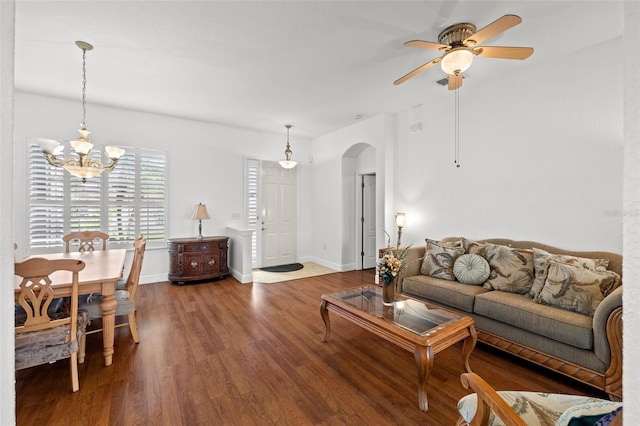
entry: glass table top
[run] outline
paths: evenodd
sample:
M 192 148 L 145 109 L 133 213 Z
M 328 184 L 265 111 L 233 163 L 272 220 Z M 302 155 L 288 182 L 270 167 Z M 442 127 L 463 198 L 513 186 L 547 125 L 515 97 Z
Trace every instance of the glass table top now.
M 330 295 L 330 296 L 384 320 L 392 322 L 402 328 L 424 337 L 428 336 L 451 324 L 462 320 L 466 317 L 430 304 L 396 294 L 393 306 L 384 306 L 382 296 L 382 288 L 375 285 L 364 285 L 360 287 L 344 290 Z

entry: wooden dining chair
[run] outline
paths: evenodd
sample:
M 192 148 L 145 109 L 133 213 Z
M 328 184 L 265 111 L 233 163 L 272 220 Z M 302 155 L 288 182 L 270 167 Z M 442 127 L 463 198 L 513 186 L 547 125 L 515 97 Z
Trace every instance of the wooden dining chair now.
M 77 240 L 79 244 L 78 252 L 95 251 L 94 241 L 98 240 L 102 240 L 102 250 L 107 250 L 107 241 L 109 238 L 109 234 L 99 231 L 82 231 L 80 232 L 74 232 L 64 235 L 62 238 L 65 244 L 65 253 L 70 253 L 70 247 L 72 242 Z
M 83 345 L 86 326 L 88 322 L 88 313 L 78 311 L 78 273 L 86 267 L 83 261 L 75 259 L 61 259 L 51 260 L 40 258 L 31 258 L 20 262 L 14 262 L 15 275 L 22 277 L 18 301 L 26 315 L 24 322 L 15 324 L 15 369 L 19 370 L 64 359 L 70 358 L 71 379 L 73 392 L 79 391 L 78 368 L 78 348 Z M 54 294 L 51 284 L 50 275 L 57 271 L 68 271 L 72 273 L 72 292 L 69 312 L 50 315 L 48 309 Z
M 137 291 L 146 245 L 146 239 L 141 235 L 134 240 L 134 253 L 131 268 L 127 279 L 122 287 L 118 287 L 115 294 L 117 305 L 115 312 L 116 317 L 123 316 L 127 316 L 127 321 L 115 325 L 115 327 L 129 326 L 130 332 L 135 343 L 139 343 L 140 341 L 137 328 L 135 298 Z M 80 309 L 88 311 L 90 321 L 102 318 L 102 312 L 100 306 L 102 299 L 102 293 L 95 293 L 79 303 Z M 102 331 L 102 327 L 95 329 L 90 329 L 86 334 L 90 334 Z M 80 358 L 84 359 L 84 345 L 80 350 L 81 351 Z

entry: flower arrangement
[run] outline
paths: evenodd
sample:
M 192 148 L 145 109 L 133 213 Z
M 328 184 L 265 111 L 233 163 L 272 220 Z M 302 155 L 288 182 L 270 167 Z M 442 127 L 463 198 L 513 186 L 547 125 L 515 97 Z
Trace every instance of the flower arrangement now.
M 383 257 L 378 260 L 378 271 L 379 277 L 387 283 L 393 282 L 399 273 L 403 270 L 406 265 L 404 259 L 410 246 L 398 250 L 398 256 L 395 255 L 394 250 L 389 250 L 384 253 Z

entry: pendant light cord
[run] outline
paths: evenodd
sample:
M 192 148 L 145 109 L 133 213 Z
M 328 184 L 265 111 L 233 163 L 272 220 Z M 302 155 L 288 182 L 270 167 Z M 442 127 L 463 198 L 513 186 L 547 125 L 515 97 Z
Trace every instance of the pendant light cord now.
M 85 104 L 86 96 L 86 81 L 87 83 L 86 74 L 86 49 L 84 48 L 82 49 L 83 53 L 83 69 L 82 92 L 82 103 L 83 113 L 81 127 L 86 130 L 86 122 L 85 124 L 86 116 L 86 108 Z

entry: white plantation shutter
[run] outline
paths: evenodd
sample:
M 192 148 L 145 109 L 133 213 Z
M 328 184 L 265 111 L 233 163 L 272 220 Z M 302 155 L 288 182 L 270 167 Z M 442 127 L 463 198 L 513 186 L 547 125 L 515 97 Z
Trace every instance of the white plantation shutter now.
M 88 230 L 96 230 L 101 229 L 101 182 L 102 176 L 98 176 L 90 179 L 83 183 L 81 178 L 71 175 L 65 172 L 69 186 L 70 202 L 69 209 L 70 225 L 69 232 L 78 232 Z M 92 159 L 101 159 L 99 151 L 95 150 L 90 153 Z
M 44 157 L 40 148 L 36 145 L 30 145 L 29 150 L 30 167 L 29 186 L 30 199 L 29 222 L 30 226 L 29 233 L 29 245 L 34 248 L 55 247 L 63 247 L 62 237 L 65 231 L 64 222 L 64 189 L 63 170 L 49 165 Z
M 251 245 L 252 267 L 257 267 L 257 245 L 258 213 L 259 205 L 258 205 L 259 171 L 259 161 L 248 159 L 247 164 L 247 227 L 253 230 Z
M 28 153 L 29 173 L 29 245 L 32 252 L 44 252 L 63 247 L 62 236 L 70 232 L 89 230 L 101 230 L 109 234 L 109 247 L 129 247 L 137 235 L 142 233 L 148 241 L 148 247 L 165 245 L 166 225 L 166 152 L 125 148 L 125 153 L 112 171 L 93 178 L 88 178 L 84 184 L 80 178 L 72 176 L 61 168 L 51 166 L 45 159 L 39 145 L 30 145 Z M 100 158 L 101 147 L 95 146 L 92 154 Z
M 136 235 L 135 223 L 136 169 L 136 163 L 135 152 L 126 151 L 119 161 L 115 169 L 108 173 L 108 190 L 109 198 L 108 221 L 109 242 L 125 242 L 134 240 Z
M 142 151 L 140 155 L 139 180 L 140 181 L 139 188 L 140 195 L 139 200 L 139 219 L 140 232 L 143 233 L 148 241 L 162 241 L 165 239 L 166 217 L 166 155 L 163 153 L 159 153 L 151 151 Z

